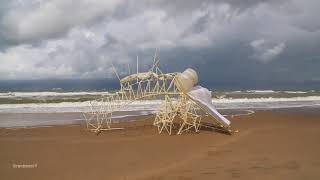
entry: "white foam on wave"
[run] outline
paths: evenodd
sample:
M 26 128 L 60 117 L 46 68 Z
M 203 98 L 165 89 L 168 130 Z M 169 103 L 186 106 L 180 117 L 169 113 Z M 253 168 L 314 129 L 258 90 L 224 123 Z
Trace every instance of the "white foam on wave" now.
M 0 113 L 46 113 L 67 112 L 87 112 L 91 111 L 91 104 L 94 104 L 95 107 L 99 106 L 104 104 L 99 102 L 94 101 L 92 102 L 87 101 L 85 102 L 72 102 L 50 103 L 41 103 L 19 104 L 0 104 Z M 130 111 L 149 110 L 153 110 L 160 106 L 161 101 L 159 100 L 150 100 L 148 101 L 138 101 L 132 102 L 128 104 L 117 110 L 118 111 Z
M 248 90 L 245 92 L 254 93 L 261 93 L 259 94 L 268 93 L 277 93 L 277 91 L 271 90 Z
M 309 107 L 318 107 L 320 103 L 320 96 L 310 96 L 309 97 L 305 97 L 283 98 L 254 98 L 248 99 L 250 98 L 234 99 L 221 99 L 213 100 L 214 105 L 220 109 L 271 109 L 288 108 Z
M 320 101 L 320 96 L 305 96 L 307 97 L 302 97 L 284 98 L 275 98 L 271 97 L 267 98 L 240 98 L 232 99 L 234 98 L 217 99 L 213 100 L 213 102 L 220 103 L 231 103 L 248 102 L 290 102 L 311 101 Z
M 224 93 L 229 94 L 237 94 L 241 93 L 239 94 L 246 93 L 250 93 L 263 94 L 276 93 L 279 91 L 269 90 L 246 90 L 240 91 L 242 90 L 239 90 L 235 91 L 227 91 Z
M 243 91 L 234 91 L 224 92 L 227 94 L 240 94 L 244 93 L 257 94 L 266 94 L 279 93 L 296 94 L 302 94 L 315 92 L 314 90 L 308 91 L 288 91 L 290 90 L 283 91 L 267 90 L 247 90 Z
M 320 96 L 310 96 L 306 97 L 282 98 L 245 98 L 233 99 L 229 98 L 215 99 L 212 100 L 213 104 L 219 109 L 241 109 L 246 108 L 250 109 L 263 108 L 275 108 L 312 106 L 318 106 L 320 103 Z M 19 104 L 0 104 L 0 113 L 44 113 L 67 112 L 86 112 L 90 111 L 91 103 L 88 101 L 84 102 L 72 102 L 50 103 L 41 103 Z M 161 104 L 162 100 L 143 100 L 132 102 L 116 111 L 130 111 L 153 110 L 157 110 Z M 93 104 L 99 105 L 99 102 L 93 101 L 92 105 Z
M 47 91 L 49 92 L 12 92 L 0 93 L 0 98 L 21 98 L 26 97 L 24 98 L 41 97 L 58 97 L 56 98 L 63 97 L 82 96 L 94 95 L 99 96 L 99 95 L 103 96 L 107 95 L 111 95 L 114 94 L 106 91 L 99 91 L 93 92 L 95 91 L 69 92 L 51 92 Z M 268 94 L 279 93 L 296 94 L 300 94 L 311 93 L 315 92 L 314 90 L 308 91 L 284 91 L 264 90 L 246 90 L 244 91 L 236 91 L 224 92 L 227 94 L 237 94 L 241 93 L 258 94 Z
M 4 98 L 17 97 L 45 97 L 66 96 L 77 96 L 94 95 L 110 95 L 110 93 L 108 92 L 10 92 L 6 93 L 0 93 L 0 97 Z
M 309 92 L 306 91 L 284 91 L 285 93 L 292 94 L 304 94 Z M 311 90 L 311 92 L 312 92 L 312 91 Z

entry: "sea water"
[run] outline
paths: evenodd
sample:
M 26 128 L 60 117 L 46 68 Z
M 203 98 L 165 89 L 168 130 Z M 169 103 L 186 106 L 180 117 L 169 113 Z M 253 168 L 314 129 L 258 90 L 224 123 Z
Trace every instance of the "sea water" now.
M 41 125 L 64 124 L 70 124 L 84 120 L 80 113 L 90 111 L 90 103 L 95 102 L 95 99 L 106 98 L 115 92 L 111 90 L 89 91 L 67 91 L 52 89 L 48 91 L 6 91 L 0 92 L 0 127 L 33 126 Z M 320 91 L 316 90 L 301 90 L 297 91 L 289 90 L 246 90 L 218 91 L 212 90 L 212 102 L 219 111 L 226 115 L 228 112 L 234 115 L 241 114 L 249 114 L 257 110 L 272 109 L 306 107 L 316 108 L 320 107 Z M 142 100 L 133 102 L 118 110 L 118 112 L 113 114 L 115 119 L 152 114 L 156 112 L 163 101 L 160 99 L 155 100 Z
M 48 113 L 71 112 L 84 112 L 89 111 L 90 103 L 96 101 L 94 99 L 105 98 L 113 94 L 112 92 L 104 91 L 93 91 L 84 92 L 86 91 L 74 92 L 48 92 L 4 92 L 0 93 L 0 113 Z M 303 107 L 313 106 L 315 107 L 320 106 L 320 91 L 311 90 L 307 91 L 291 91 L 287 90 L 285 91 L 263 90 L 246 90 L 244 91 L 213 91 L 212 95 L 213 95 L 212 101 L 217 109 L 271 109 L 280 108 Z M 125 111 L 141 111 L 146 110 L 150 111 L 158 108 L 162 101 L 161 98 L 157 100 L 142 100 L 131 103 L 120 110 Z

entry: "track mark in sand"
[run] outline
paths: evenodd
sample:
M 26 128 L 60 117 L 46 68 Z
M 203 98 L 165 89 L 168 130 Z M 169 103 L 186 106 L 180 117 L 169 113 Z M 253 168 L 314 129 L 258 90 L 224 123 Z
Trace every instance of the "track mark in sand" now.
M 226 140 L 212 147 L 207 148 L 201 152 L 195 153 L 187 158 L 180 161 L 177 161 L 167 165 L 164 167 L 157 168 L 153 169 L 149 169 L 148 172 L 141 173 L 137 174 L 132 174 L 129 179 L 147 179 L 151 177 L 155 177 L 156 175 L 164 173 L 168 171 L 187 164 L 195 160 L 196 160 L 208 157 L 208 152 L 213 153 L 218 151 L 218 148 L 235 142 L 242 138 L 246 137 L 253 132 L 257 130 L 258 129 L 250 129 L 237 134 Z M 237 174 L 234 175 L 237 176 Z M 232 151 L 227 151 L 230 152 Z
M 66 137 L 60 136 L 56 136 L 54 137 L 0 137 L 0 142 L 55 142 L 71 144 L 93 143 L 110 143 L 129 142 L 136 141 L 136 137 L 127 137 L 112 139 L 104 138 L 104 139 L 84 138 L 77 136 L 72 136 Z M 147 136 L 139 137 L 140 139 L 145 140 L 153 138 L 153 137 L 157 135 L 149 135 Z
M 209 157 L 213 156 L 217 156 L 223 154 L 232 152 L 232 150 L 225 150 L 217 151 L 217 149 L 213 149 L 215 150 L 209 150 L 207 153 L 207 154 Z
M 258 164 L 256 164 L 248 168 L 248 170 L 259 171 L 261 171 L 266 174 L 274 173 L 276 171 L 295 171 L 295 172 L 301 169 L 301 164 L 294 160 L 290 160 L 292 161 L 287 161 L 283 163 L 277 164 L 264 163 L 262 162 Z
M 232 169 L 227 169 L 224 171 L 228 174 L 231 174 L 231 177 L 234 178 L 239 178 L 240 176 L 240 171 L 241 173 L 240 169 L 234 168 L 230 168 Z
M 294 170 L 295 171 L 299 169 L 300 169 L 300 164 L 296 161 L 292 160 L 294 161 L 289 161 L 283 164 L 282 167 L 289 170 Z
M 178 180 L 192 180 L 192 178 L 185 176 L 178 176 L 178 178 L 177 176 Z
M 269 165 L 254 165 L 250 167 L 249 166 L 248 170 L 263 171 L 266 172 L 264 173 L 270 172 L 275 169 L 275 167 L 271 165 L 267 166 Z
M 213 175 L 218 174 L 216 172 L 212 172 L 208 171 L 209 172 L 203 172 L 200 174 L 207 175 Z

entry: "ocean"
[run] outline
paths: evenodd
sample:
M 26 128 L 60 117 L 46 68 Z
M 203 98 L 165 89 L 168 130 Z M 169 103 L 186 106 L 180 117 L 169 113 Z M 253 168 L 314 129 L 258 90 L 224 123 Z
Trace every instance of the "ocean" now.
M 105 83 L 105 80 L 97 80 L 93 82 L 87 81 L 84 84 L 83 81 L 57 81 L 53 82 L 42 81 L 38 82 L 20 82 L 14 81 L 0 82 L 0 127 L 21 126 L 29 126 L 43 124 L 57 124 L 65 122 L 73 123 L 74 121 L 83 120 L 80 113 L 90 111 L 90 102 L 96 99 L 109 96 L 118 88 L 116 82 Z M 316 108 L 320 108 L 320 91 L 316 89 L 294 89 L 260 89 L 226 88 L 221 87 L 217 88 L 209 88 L 212 92 L 212 102 L 219 111 L 226 112 L 242 113 L 253 112 L 256 110 L 263 110 L 287 108 L 302 108 L 307 107 Z M 137 101 L 128 105 L 121 109 L 118 113 L 114 114 L 116 119 L 125 117 L 146 115 L 154 113 L 161 103 L 161 100 L 145 100 L 143 101 Z M 57 115 L 63 113 L 65 115 Z
M 113 93 L 109 91 L 89 91 L 63 92 L 46 91 L 42 92 L 4 92 L 0 93 L 0 113 L 47 113 L 70 112 L 82 112 L 87 111 L 90 104 L 89 102 L 99 98 L 106 97 Z M 219 109 L 264 109 L 287 108 L 295 107 L 318 106 L 320 105 L 320 91 L 313 90 L 305 91 L 286 91 L 264 90 L 246 90 L 242 91 L 213 91 L 212 103 Z M 124 111 L 156 110 L 162 100 L 143 100 L 132 103 L 122 110 Z

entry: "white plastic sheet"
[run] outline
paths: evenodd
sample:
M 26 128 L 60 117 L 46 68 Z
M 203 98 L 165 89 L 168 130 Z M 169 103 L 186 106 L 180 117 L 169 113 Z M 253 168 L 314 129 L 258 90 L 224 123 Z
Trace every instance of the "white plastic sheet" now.
M 204 109 L 212 116 L 224 126 L 228 127 L 231 123 L 231 122 L 217 111 L 212 103 L 211 95 L 211 91 L 203 87 L 199 86 L 195 86 L 187 93 L 192 100 L 197 103 L 200 107 Z

